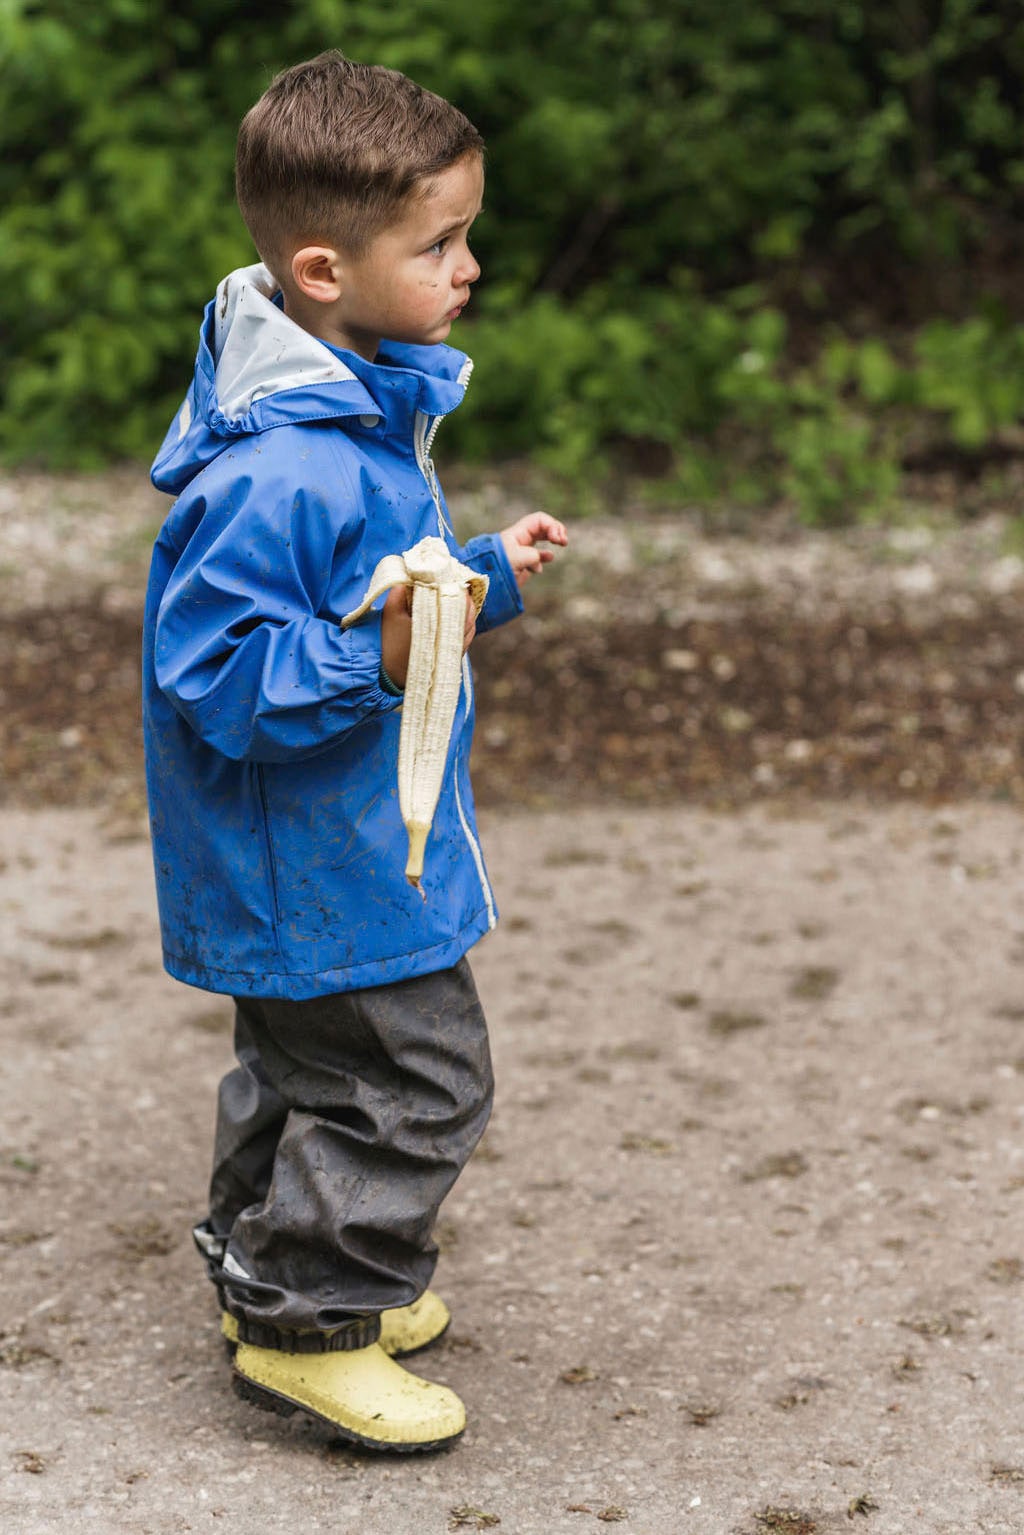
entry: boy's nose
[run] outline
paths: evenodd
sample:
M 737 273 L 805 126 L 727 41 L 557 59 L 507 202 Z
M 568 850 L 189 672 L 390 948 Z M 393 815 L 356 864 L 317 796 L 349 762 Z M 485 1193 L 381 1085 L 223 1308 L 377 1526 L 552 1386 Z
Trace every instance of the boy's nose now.
M 472 252 L 467 250 L 466 257 L 458 275 L 465 284 L 473 284 L 481 274 L 481 269 Z

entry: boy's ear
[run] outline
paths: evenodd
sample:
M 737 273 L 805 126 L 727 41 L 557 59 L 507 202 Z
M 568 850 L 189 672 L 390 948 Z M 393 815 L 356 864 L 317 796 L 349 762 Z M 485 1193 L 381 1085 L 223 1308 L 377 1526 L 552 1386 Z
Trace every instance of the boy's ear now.
M 327 303 L 336 301 L 341 294 L 342 259 L 339 252 L 333 248 L 320 246 L 308 246 L 300 249 L 293 255 L 290 265 L 291 277 L 298 291 L 306 297 L 316 302 Z

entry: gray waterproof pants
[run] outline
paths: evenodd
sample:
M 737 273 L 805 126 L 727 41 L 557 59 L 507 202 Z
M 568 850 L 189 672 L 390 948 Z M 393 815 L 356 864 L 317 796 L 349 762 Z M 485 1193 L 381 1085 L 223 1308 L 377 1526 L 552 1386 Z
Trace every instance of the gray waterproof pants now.
M 304 1001 L 236 998 L 235 1047 L 239 1065 L 224 1077 L 219 1092 L 209 1219 L 195 1230 L 196 1241 L 227 1310 L 237 1319 L 242 1341 L 301 1353 L 366 1346 L 379 1335 L 379 1311 L 412 1303 L 428 1285 L 438 1256 L 431 1234 L 438 1210 L 486 1127 L 494 1092 L 486 1025 L 468 964 L 464 959 L 451 969 L 393 984 Z

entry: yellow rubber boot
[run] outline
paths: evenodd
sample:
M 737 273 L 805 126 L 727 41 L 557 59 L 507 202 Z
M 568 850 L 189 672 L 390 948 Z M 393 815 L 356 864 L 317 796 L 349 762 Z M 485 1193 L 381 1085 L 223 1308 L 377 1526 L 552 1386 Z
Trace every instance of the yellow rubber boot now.
M 377 1343 L 391 1357 L 405 1357 L 420 1351 L 439 1339 L 449 1326 L 451 1319 L 450 1311 L 444 1301 L 434 1292 L 427 1290 L 415 1301 L 408 1306 L 386 1310 L 381 1313 L 381 1332 Z M 231 1353 L 239 1342 L 237 1320 L 224 1310 L 221 1314 L 221 1331 Z
M 445 1302 L 435 1292 L 428 1290 L 409 1306 L 386 1310 L 381 1313 L 381 1332 L 378 1342 L 388 1355 L 399 1358 L 414 1354 L 438 1340 L 448 1329 L 451 1319 L 451 1314 Z
M 287 1417 L 300 1409 L 328 1424 L 345 1439 L 372 1449 L 405 1452 L 439 1449 L 455 1441 L 465 1429 L 465 1409 L 459 1397 L 448 1388 L 422 1380 L 395 1362 L 377 1343 L 354 1351 L 296 1355 L 239 1343 L 234 1362 L 236 1392 L 244 1399 Z

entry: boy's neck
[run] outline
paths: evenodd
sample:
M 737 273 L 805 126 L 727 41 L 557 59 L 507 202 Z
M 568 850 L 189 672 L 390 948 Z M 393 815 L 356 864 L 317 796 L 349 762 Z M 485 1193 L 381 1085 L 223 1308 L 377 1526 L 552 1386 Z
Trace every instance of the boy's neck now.
M 355 332 L 335 324 L 329 306 L 305 299 L 303 295 L 283 291 L 284 314 L 304 330 L 318 339 L 338 349 L 354 352 L 370 363 L 375 361 L 383 338 L 377 335 Z

